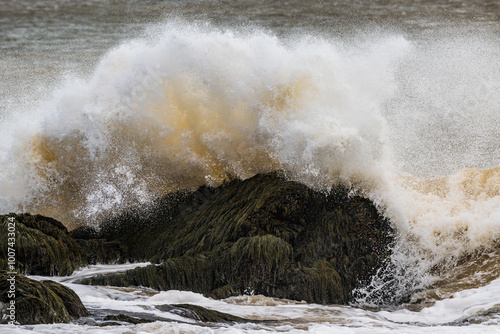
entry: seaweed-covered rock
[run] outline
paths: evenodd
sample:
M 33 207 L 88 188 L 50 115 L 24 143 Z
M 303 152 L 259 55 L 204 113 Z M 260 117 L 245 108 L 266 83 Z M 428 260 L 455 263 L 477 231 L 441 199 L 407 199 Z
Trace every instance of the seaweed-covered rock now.
M 103 320 L 109 322 L 113 322 L 113 325 L 117 324 L 119 325 L 124 323 L 127 324 L 134 324 L 149 323 L 154 321 L 155 320 L 144 319 L 130 316 L 122 314 L 119 314 L 115 315 L 108 315 L 103 318 Z
M 84 250 L 84 254 L 86 257 L 88 264 L 111 264 L 122 263 L 127 262 L 123 256 L 124 250 L 124 246 L 120 242 L 112 241 L 107 241 L 103 239 L 89 239 L 91 240 L 75 239 L 81 245 Z
M 0 230 L 5 237 L 10 230 L 15 237 L 15 242 L 11 248 L 15 249 L 16 270 L 27 275 L 62 276 L 70 275 L 75 270 L 88 264 L 105 263 L 121 263 L 125 262 L 123 255 L 124 247 L 121 243 L 98 238 L 99 234 L 93 227 L 83 227 L 69 232 L 63 224 L 58 221 L 48 217 L 26 213 L 22 214 L 12 214 L 0 216 Z M 3 241 L 0 245 L 0 251 L 4 254 L 8 254 L 9 243 Z M 0 257 L 0 269 L 6 269 L 8 257 Z
M 219 298 L 248 293 L 320 303 L 348 303 L 352 290 L 370 278 L 387 256 L 392 237 L 390 225 L 378 212 L 370 200 L 357 196 L 349 196 L 347 189 L 339 187 L 326 194 L 312 190 L 300 183 L 288 181 L 279 172 L 259 175 L 244 181 L 234 180 L 218 188 L 204 187 L 195 192 L 176 197 L 167 197 L 157 202 L 155 207 L 137 208 L 107 222 L 100 237 L 127 245 L 127 256 L 139 260 L 150 260 L 159 264 L 124 272 L 99 276 L 83 281 L 90 284 L 105 284 L 122 286 L 141 285 L 163 290 L 175 289 L 190 290 Z
M 121 245 L 120 262 L 149 261 L 158 251 L 158 243 L 153 241 L 157 240 L 160 234 L 174 233 L 183 227 L 184 220 L 180 218 L 185 218 L 197 210 L 210 199 L 215 198 L 226 185 L 215 188 L 204 186 L 192 192 L 184 190 L 170 193 L 147 204 L 126 211 L 103 222 L 97 231 L 86 228 L 72 231 L 73 236 L 81 240 L 89 240 L 96 239 L 117 242 Z
M 235 323 L 252 322 L 252 320 L 245 319 L 240 317 L 225 313 L 214 310 L 208 309 L 201 306 L 190 304 L 167 304 L 163 305 L 156 305 L 155 308 L 165 312 L 168 312 L 179 315 L 183 317 L 192 319 L 203 322 L 210 322 L 219 323 L 224 322 Z
M 17 270 L 21 273 L 35 275 L 69 275 L 76 269 L 87 264 L 83 249 L 71 236 L 65 226 L 61 223 L 53 219 L 39 215 L 33 215 L 27 214 L 12 214 L 0 216 L 0 227 L 1 235 L 7 235 L 9 223 L 14 226 L 15 230 L 15 243 L 14 247 L 17 264 Z M 0 242 L 0 253 L 7 254 L 8 243 Z M 6 268 L 5 257 L 0 262 L 1 269 Z M 12 220 L 9 222 L 9 216 Z
M 133 259 L 129 259 L 124 256 L 127 248 L 123 243 L 116 241 L 110 241 L 106 240 L 101 237 L 101 232 L 91 226 L 82 226 L 71 231 L 70 235 L 79 243 L 82 248 L 88 264 L 98 264 L 123 263 L 127 261 L 133 261 Z
M 13 276 L 5 273 L 0 273 L 0 323 L 8 323 L 14 320 L 20 324 L 42 324 L 64 322 L 69 322 L 73 319 L 89 315 L 89 314 L 79 298 L 72 290 L 58 283 L 51 281 L 38 281 L 30 279 L 20 275 Z M 11 293 L 16 294 L 13 299 Z
M 378 212 L 370 200 L 357 196 L 350 196 L 346 189 L 337 187 L 327 194 L 315 191 L 300 183 L 289 181 L 279 173 L 260 174 L 246 180 L 233 180 L 217 188 L 201 187 L 195 192 L 182 191 L 166 195 L 147 206 L 134 208 L 104 222 L 100 229 L 85 227 L 69 232 L 62 224 L 50 218 L 27 214 L 2 216 L 0 228 L 7 230 L 8 216 L 16 220 L 16 258 L 20 272 L 41 275 L 69 275 L 77 268 L 86 264 L 134 261 L 151 261 L 157 264 L 119 273 L 98 276 L 84 280 L 85 283 L 124 286 L 146 286 L 161 290 L 177 289 L 190 290 L 218 298 L 250 293 L 320 303 L 348 303 L 353 289 L 367 281 L 376 271 L 387 256 L 392 237 L 390 225 Z M 6 243 L 0 243 L 0 250 L 7 254 Z M 0 265 L 5 268 L 6 262 L 2 259 Z

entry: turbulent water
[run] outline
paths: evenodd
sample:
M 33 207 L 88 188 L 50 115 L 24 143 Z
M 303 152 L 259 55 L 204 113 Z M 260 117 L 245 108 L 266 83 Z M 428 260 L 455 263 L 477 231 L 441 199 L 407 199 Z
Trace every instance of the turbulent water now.
M 233 332 L 302 331 L 319 332 L 392 332 L 460 331 L 469 332 L 494 332 L 499 323 L 500 287 L 500 166 L 500 27 L 500 4 L 495 1 L 360 1 L 356 2 L 208 1 L 13 1 L 0 0 L 0 63 L 2 67 L 0 87 L 0 211 L 33 211 L 58 218 L 71 227 L 97 223 L 101 218 L 176 189 L 219 184 L 228 176 L 242 178 L 281 168 L 289 178 L 325 191 L 339 182 L 373 200 L 392 222 L 398 233 L 391 262 L 364 288 L 357 291 L 358 303 L 350 307 L 311 305 L 262 297 L 241 297 L 217 302 L 186 292 L 164 292 L 150 297 L 149 292 L 83 287 L 68 283 L 89 307 L 101 308 L 108 304 L 127 311 L 154 310 L 154 302 L 191 302 L 242 316 L 284 320 L 269 326 L 251 325 L 200 327 L 196 324 L 163 322 L 129 327 L 91 328 L 94 332 Z M 78 325 L 35 326 L 37 332 L 82 332 L 90 328 Z M 410 303 L 400 304 L 409 295 Z

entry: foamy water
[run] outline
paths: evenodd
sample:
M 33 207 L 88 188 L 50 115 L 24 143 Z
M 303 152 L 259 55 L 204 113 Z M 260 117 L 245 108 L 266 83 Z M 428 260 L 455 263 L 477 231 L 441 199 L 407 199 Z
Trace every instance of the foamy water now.
M 159 292 L 148 289 L 87 286 L 72 283 L 79 279 L 98 273 L 114 272 L 130 269 L 134 265 L 97 265 L 80 271 L 69 277 L 50 277 L 74 290 L 80 297 L 87 308 L 92 312 L 111 314 L 125 313 L 132 316 L 147 315 L 157 317 L 157 321 L 152 323 L 126 326 L 108 326 L 104 327 L 72 324 L 63 324 L 24 326 L 1 326 L 12 333 L 52 333 L 56 332 L 129 333 L 264 333 L 272 332 L 308 333 L 329 333 L 333 331 L 343 333 L 363 333 L 368 329 L 377 333 L 397 332 L 402 333 L 450 332 L 461 333 L 479 332 L 484 333 L 497 333 L 500 317 L 487 313 L 498 309 L 500 302 L 500 280 L 496 280 L 484 287 L 462 291 L 419 312 L 413 312 L 405 309 L 393 311 L 369 311 L 347 306 L 326 306 L 260 296 L 247 296 L 233 297 L 223 300 L 214 300 L 192 292 L 175 290 Z M 197 305 L 253 320 L 259 321 L 237 324 L 217 324 L 205 325 L 179 315 L 159 310 L 156 306 L 183 303 Z M 473 324 L 482 317 L 488 318 L 481 324 Z M 470 326 L 463 327 L 467 320 L 471 322 Z M 49 277 L 31 277 L 38 279 L 46 279 Z
M 485 23 L 444 24 L 430 29 L 437 16 L 421 17 L 409 33 L 397 28 L 353 33 L 349 24 L 337 34 L 312 29 L 312 21 L 301 19 L 308 29 L 284 29 L 293 19 L 262 19 L 266 28 L 279 21 L 277 31 L 238 25 L 218 27 L 204 19 L 186 20 L 172 17 L 152 26 L 132 41 L 123 31 L 111 33 L 96 20 L 91 49 L 95 54 L 80 62 L 68 47 L 70 57 L 47 60 L 54 68 L 81 67 L 56 80 L 50 70 L 37 74 L 29 90 L 23 93 L 23 83 L 38 67 L 16 67 L 11 57 L 24 35 L 18 26 L 2 38 L 11 87 L 2 82 L 5 93 L 0 125 L 0 212 L 29 211 L 53 216 L 71 227 L 96 222 L 131 205 L 143 204 L 167 192 L 181 188 L 194 189 L 202 184 L 217 185 L 230 175 L 243 178 L 281 168 L 289 178 L 323 191 L 340 182 L 372 200 L 394 225 L 398 236 L 391 261 L 368 286 L 357 291 L 358 307 L 392 304 L 411 299 L 402 310 L 371 312 L 359 308 L 324 306 L 271 301 L 259 296 L 252 301 L 211 301 L 197 295 L 191 302 L 241 316 L 300 319 L 270 327 L 252 324 L 211 328 L 189 323 L 161 323 L 127 327 L 140 332 L 307 331 L 321 333 L 333 329 L 352 333 L 368 327 L 375 332 L 478 331 L 494 332 L 496 322 L 499 268 L 498 242 L 500 231 L 500 142 L 498 113 L 500 104 L 500 47 L 497 30 L 488 23 L 488 15 L 480 16 L 475 2 L 471 2 L 455 15 L 473 14 Z M 68 283 L 91 308 L 110 303 L 121 310 L 136 311 L 154 305 L 155 298 L 188 298 L 189 292 L 162 293 L 147 299 L 138 292 L 73 285 Z M 57 46 L 67 42 L 44 20 L 59 9 L 44 8 L 41 30 L 58 36 Z M 84 325 L 36 326 L 36 331 L 84 331 Z M 83 13 L 109 9 L 97 0 L 78 9 Z M 84 28 L 86 22 L 64 2 L 59 5 Z M 458 328 L 465 318 L 479 314 L 477 325 Z M 427 6 L 407 4 L 410 17 Z M 378 18 L 379 8 L 366 4 L 366 12 Z M 32 53 L 42 55 L 51 50 L 27 46 Z M 127 332 L 121 328 L 91 329 L 97 332 Z M 319 18 L 321 9 L 303 9 L 304 13 L 310 10 Z M 136 6 L 117 9 L 123 15 Z M 394 9 L 402 16 L 405 7 Z M 210 5 L 202 2 L 196 10 Z M 103 41 L 114 47 L 102 47 Z

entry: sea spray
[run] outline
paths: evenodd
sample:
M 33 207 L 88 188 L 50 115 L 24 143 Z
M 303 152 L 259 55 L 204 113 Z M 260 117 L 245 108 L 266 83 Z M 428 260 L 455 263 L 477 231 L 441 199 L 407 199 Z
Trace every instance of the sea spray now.
M 263 32 L 243 33 L 167 25 L 157 37 L 125 43 L 105 56 L 88 82 L 75 80 L 57 91 L 52 101 L 34 115 L 34 129 L 16 139 L 16 145 L 4 148 L 4 160 L 16 166 L 3 177 L 15 180 L 25 191 L 20 195 L 3 198 L 2 208 L 10 210 L 20 204 L 27 210 L 49 213 L 62 218 L 77 217 L 88 222 L 137 202 L 145 202 L 158 195 L 179 188 L 193 189 L 201 184 L 219 184 L 229 174 L 245 179 L 259 172 L 282 169 L 291 177 L 318 189 L 327 189 L 339 182 L 368 191 L 386 182 L 377 180 L 387 173 L 385 127 L 380 107 L 394 92 L 393 72 L 394 62 L 408 49 L 408 43 L 399 37 L 376 41 L 356 53 L 326 41 L 307 38 L 284 41 Z

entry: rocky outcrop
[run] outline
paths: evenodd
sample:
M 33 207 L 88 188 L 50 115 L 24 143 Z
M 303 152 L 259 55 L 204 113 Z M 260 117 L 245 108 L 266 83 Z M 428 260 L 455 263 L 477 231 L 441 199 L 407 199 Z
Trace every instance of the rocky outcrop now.
M 70 289 L 58 283 L 51 281 L 38 281 L 30 279 L 20 275 L 13 276 L 5 273 L 0 273 L 0 323 L 8 323 L 15 320 L 18 324 L 45 324 L 52 323 L 69 322 L 73 319 L 89 315 L 78 296 Z M 14 299 L 11 293 L 14 293 Z
M 50 218 L 25 214 L 12 216 L 16 221 L 16 255 L 19 267 L 23 273 L 42 275 L 69 275 L 75 269 L 85 264 L 118 262 L 151 261 L 153 265 L 124 272 L 93 277 L 82 281 L 87 284 L 126 286 L 145 286 L 160 290 L 189 290 L 217 298 L 243 294 L 258 294 L 317 303 L 344 304 L 351 300 L 353 289 L 368 281 L 387 257 L 392 239 L 390 224 L 377 211 L 373 204 L 367 199 L 349 194 L 347 189 L 337 187 L 326 194 L 311 189 L 300 183 L 289 181 L 279 172 L 258 175 L 246 180 L 233 180 L 217 188 L 203 187 L 193 192 L 182 191 L 170 194 L 145 207 L 134 208 L 104 222 L 99 231 L 89 227 L 80 228 L 69 233 L 62 224 Z M 8 216 L 2 216 L 2 229 Z
M 166 198 L 158 201 L 156 211 L 152 208 L 132 210 L 106 223 L 99 237 L 127 245 L 126 257 L 153 261 L 157 264 L 124 272 L 99 276 L 85 280 L 86 284 L 100 284 L 121 286 L 140 285 L 162 290 L 176 289 L 189 290 L 218 298 L 247 293 L 251 293 L 310 302 L 344 304 L 350 301 L 352 290 L 370 278 L 388 255 L 388 247 L 392 239 L 390 226 L 369 200 L 356 196 L 349 196 L 347 190 L 339 187 L 326 194 L 314 191 L 299 183 L 288 181 L 278 173 L 258 175 L 245 181 L 236 180 L 215 189 L 204 187 L 193 193 L 185 193 L 177 198 L 174 204 Z
M 15 240 L 15 255 L 17 264 L 16 269 L 19 272 L 28 275 L 43 275 L 47 276 L 58 275 L 62 276 L 69 275 L 76 269 L 87 264 L 83 249 L 78 242 L 73 239 L 64 225 L 54 219 L 38 215 L 22 214 L 11 214 L 0 216 L 0 227 L 1 235 L 7 236 L 9 222 L 7 218 L 12 217 L 15 230 Z M 0 242 L 0 253 L 7 254 L 8 242 Z M 0 270 L 7 267 L 6 257 L 0 258 Z
M 28 213 L 18 214 L 11 214 L 0 216 L 0 227 L 1 235 L 7 235 L 8 227 L 10 218 L 15 227 L 15 245 L 16 270 L 20 273 L 27 275 L 58 276 L 67 276 L 77 269 L 88 264 L 105 263 L 118 263 L 123 262 L 123 246 L 118 242 L 99 239 L 96 230 L 90 227 L 79 228 L 75 238 L 60 221 L 39 215 L 32 215 Z M 8 253 L 8 243 L 3 241 L 0 245 L 0 251 L 3 255 Z M 7 268 L 7 257 L 0 257 L 0 269 Z M 127 260 L 134 260 L 129 258 Z

